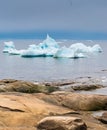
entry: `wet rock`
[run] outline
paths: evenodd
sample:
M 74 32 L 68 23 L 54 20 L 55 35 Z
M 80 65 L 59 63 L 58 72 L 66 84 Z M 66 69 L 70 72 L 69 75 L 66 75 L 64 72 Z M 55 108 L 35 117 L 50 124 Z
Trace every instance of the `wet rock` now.
M 47 86 L 62 86 L 74 84 L 75 82 L 71 80 L 64 80 L 62 81 L 50 82 L 44 82 L 43 84 Z
M 86 124 L 82 121 L 83 120 L 77 117 L 73 117 L 61 116 L 50 116 L 52 117 L 47 117 L 43 119 L 39 122 L 37 126 L 37 130 L 87 130 L 87 127 Z
M 105 87 L 104 86 L 99 84 L 79 84 L 81 85 L 75 84 L 77 85 L 72 86 L 72 89 L 76 91 L 84 90 L 87 91 L 96 89 L 101 88 Z
M 47 86 L 40 84 L 38 84 L 26 81 L 17 80 L 9 79 L 4 79 L 6 80 L 1 80 L 0 83 L 0 92 L 15 92 L 30 93 L 38 93 L 43 92 L 44 93 L 48 93 L 58 90 L 58 88 L 56 87 L 51 86 Z
M 91 77 L 81 77 L 71 80 L 64 80 L 58 81 L 54 82 L 56 81 L 52 82 L 44 82 L 42 83 L 46 86 L 54 86 L 58 87 L 60 91 L 70 91 L 68 92 L 72 91 L 71 92 L 75 91 L 79 91 L 83 90 L 86 91 L 93 90 L 105 87 L 106 86 L 103 82 L 102 78 L 100 79 L 95 79 Z
M 11 79 L 4 79 L 0 81 L 0 85 L 4 84 L 13 83 L 19 80 Z

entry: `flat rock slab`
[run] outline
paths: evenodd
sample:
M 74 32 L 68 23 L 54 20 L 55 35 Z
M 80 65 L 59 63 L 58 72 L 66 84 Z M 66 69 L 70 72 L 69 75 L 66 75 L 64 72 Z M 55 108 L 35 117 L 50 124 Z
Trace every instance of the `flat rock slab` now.
M 62 91 L 64 92 L 58 91 L 60 92 L 54 92 L 49 95 L 43 94 L 39 94 L 38 97 L 39 98 L 43 99 L 44 101 L 59 105 L 64 106 L 71 109 L 76 110 L 88 111 L 101 110 L 106 110 L 107 108 L 107 97 L 106 95 L 102 95 L 82 94 L 70 92 L 66 92 Z
M 35 127 L 0 127 L 0 130 L 36 130 Z
M 40 121 L 37 126 L 37 130 L 87 130 L 87 126 L 86 125 L 82 120 L 81 118 L 75 117 L 61 116 L 50 116 L 52 117 L 47 117 Z
M 38 121 L 46 116 L 53 115 L 60 115 L 65 114 L 70 112 L 74 112 L 71 110 L 60 106 L 56 106 L 52 104 L 45 102 L 44 101 L 39 99 L 35 96 L 31 94 L 15 93 L 1 93 L 0 96 L 0 127 L 21 127 L 19 126 L 27 127 L 31 127 L 35 126 L 35 125 Z

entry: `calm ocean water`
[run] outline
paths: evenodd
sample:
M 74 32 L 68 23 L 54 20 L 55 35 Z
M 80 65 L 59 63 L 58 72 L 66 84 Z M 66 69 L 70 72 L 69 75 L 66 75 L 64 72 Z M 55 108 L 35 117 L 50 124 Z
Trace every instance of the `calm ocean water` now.
M 107 45 L 107 41 L 92 41 L 88 40 L 84 41 L 62 40 L 56 40 L 63 43 L 60 43 L 60 46 L 64 46 L 62 45 L 68 46 L 72 44 L 72 43 L 81 42 L 85 44 L 85 45 L 89 45 L 100 44 L 103 50 L 103 52 L 97 55 L 91 56 L 89 58 L 71 59 L 64 58 L 56 59 L 51 57 L 35 58 L 23 58 L 19 56 L 13 55 L 15 56 L 2 53 L 3 48 L 4 46 L 3 42 L 7 40 L 1 40 L 0 43 L 0 79 L 4 79 L 9 78 L 25 80 L 36 81 L 50 81 L 66 79 L 72 79 L 78 77 L 83 77 L 87 76 L 96 77 L 107 77 Z M 29 44 L 36 44 L 41 42 L 43 40 L 11 40 L 15 42 L 16 49 L 27 49 Z M 106 70 L 106 71 L 102 71 L 102 70 Z

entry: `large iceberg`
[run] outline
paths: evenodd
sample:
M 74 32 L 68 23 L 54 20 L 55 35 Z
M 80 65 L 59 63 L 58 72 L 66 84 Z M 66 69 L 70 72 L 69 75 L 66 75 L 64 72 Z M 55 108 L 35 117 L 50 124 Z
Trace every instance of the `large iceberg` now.
M 11 41 L 7 41 L 9 42 L 4 42 L 4 47 L 3 51 L 4 53 L 8 53 L 10 50 L 15 49 L 15 46 L 13 42 Z
M 48 35 L 47 36 L 47 37 L 43 42 L 38 45 L 32 44 L 33 45 L 29 45 L 29 48 L 21 53 L 21 56 L 24 57 L 37 57 L 44 56 L 42 57 L 47 56 L 45 57 L 50 56 L 56 55 L 55 54 L 59 48 L 59 46 L 57 42 Z
M 19 55 L 23 57 L 50 57 L 48 56 L 59 58 L 81 58 L 91 56 L 93 54 L 102 52 L 102 48 L 97 44 L 93 46 L 87 46 L 82 43 L 75 43 L 73 44 L 69 47 L 63 46 L 65 47 L 60 47 L 56 41 L 48 35 L 47 35 L 46 39 L 43 42 L 38 44 L 39 45 L 33 44 L 29 45 L 28 49 L 24 50 L 17 50 L 15 47 L 14 43 L 12 41 L 3 43 L 5 44 L 3 52 L 6 52 L 12 55 Z

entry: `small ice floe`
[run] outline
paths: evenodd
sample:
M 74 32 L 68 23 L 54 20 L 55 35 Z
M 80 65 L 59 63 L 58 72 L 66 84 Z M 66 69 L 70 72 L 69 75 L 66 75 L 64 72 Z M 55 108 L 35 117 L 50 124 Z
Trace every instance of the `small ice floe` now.
M 11 41 L 7 41 L 9 42 L 4 42 L 4 47 L 3 51 L 4 53 L 8 53 L 10 50 L 15 49 L 15 46 L 13 42 Z

